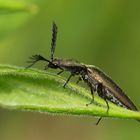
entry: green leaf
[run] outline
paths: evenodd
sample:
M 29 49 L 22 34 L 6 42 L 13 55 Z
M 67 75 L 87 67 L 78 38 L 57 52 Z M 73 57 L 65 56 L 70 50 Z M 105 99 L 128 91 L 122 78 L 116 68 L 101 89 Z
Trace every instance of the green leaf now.
M 0 65 L 0 106 L 5 108 L 12 109 L 16 109 L 20 110 L 31 111 L 53 113 L 71 115 L 80 115 L 99 116 L 108 117 L 123 118 L 140 119 L 140 112 L 136 112 L 128 110 L 124 108 L 119 107 L 114 104 L 110 102 L 109 103 L 110 108 L 108 114 L 106 113 L 107 107 L 105 101 L 100 98 L 97 96 L 95 96 L 95 100 L 93 104 L 86 106 L 86 104 L 90 102 L 92 98 L 90 91 L 70 82 L 68 84 L 64 90 L 63 85 L 66 81 L 61 77 L 55 74 L 49 73 L 49 72 L 32 69 L 28 69 L 10 66 L 6 66 Z
M 4 12 L 7 13 L 8 11 L 11 12 L 9 11 L 14 12 L 25 12 L 36 13 L 37 11 L 38 10 L 36 5 L 28 3 L 15 1 L 3 0 L 5 1 L 0 1 L 0 13 Z

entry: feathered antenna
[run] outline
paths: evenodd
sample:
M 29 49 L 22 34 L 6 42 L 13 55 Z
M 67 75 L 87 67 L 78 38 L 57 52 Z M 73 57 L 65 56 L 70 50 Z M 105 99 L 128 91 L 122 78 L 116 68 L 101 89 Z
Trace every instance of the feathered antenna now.
M 53 60 L 54 56 L 55 49 L 56 45 L 57 33 L 57 24 L 56 26 L 55 22 L 53 22 L 52 29 L 52 36 L 51 49 L 51 60 Z

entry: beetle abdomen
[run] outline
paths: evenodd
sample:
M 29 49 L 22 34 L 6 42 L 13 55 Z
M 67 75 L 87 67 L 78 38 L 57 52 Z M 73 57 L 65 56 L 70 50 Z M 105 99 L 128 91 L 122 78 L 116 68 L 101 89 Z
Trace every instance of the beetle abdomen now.
M 104 88 L 108 91 L 107 92 L 105 96 L 107 97 L 107 99 L 116 104 L 127 108 L 131 110 L 137 111 L 138 110 L 134 104 L 130 99 L 118 85 L 108 76 L 98 68 L 93 66 L 88 66 L 88 73 L 90 77 L 94 79 L 94 81 L 96 80 L 97 82 L 102 84 L 103 88 Z

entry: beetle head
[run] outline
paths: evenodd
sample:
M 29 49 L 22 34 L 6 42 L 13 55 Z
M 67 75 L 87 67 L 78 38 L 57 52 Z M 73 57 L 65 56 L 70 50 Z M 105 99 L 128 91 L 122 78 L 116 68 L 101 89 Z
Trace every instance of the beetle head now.
M 60 65 L 58 60 L 56 59 L 55 59 L 51 61 L 50 60 L 47 66 L 50 68 L 55 69 L 60 68 Z

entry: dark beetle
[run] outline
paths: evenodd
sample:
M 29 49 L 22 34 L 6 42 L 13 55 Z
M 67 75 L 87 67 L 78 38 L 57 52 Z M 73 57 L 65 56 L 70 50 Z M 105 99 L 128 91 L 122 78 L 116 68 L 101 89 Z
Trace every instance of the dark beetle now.
M 37 62 L 41 60 L 42 61 L 47 61 L 48 63 L 48 65 L 46 65 L 45 69 L 50 68 L 54 69 L 58 69 L 62 70 L 57 74 L 61 74 L 64 71 L 68 71 L 71 73 L 69 77 L 65 83 L 64 86 L 65 87 L 67 83 L 68 83 L 72 76 L 79 75 L 79 79 L 78 79 L 77 83 L 81 80 L 82 80 L 90 87 L 91 93 L 93 97 L 92 101 L 88 104 L 87 105 L 91 104 L 94 100 L 94 92 L 96 91 L 100 97 L 104 99 L 107 105 L 107 114 L 109 109 L 108 100 L 112 102 L 117 105 L 124 107 L 131 110 L 136 111 L 138 110 L 134 104 L 129 98 L 115 82 L 108 76 L 102 71 L 98 68 L 94 66 L 90 65 L 86 65 L 81 63 L 77 61 L 72 59 L 68 59 L 54 58 L 54 54 L 55 50 L 57 35 L 57 27 L 55 23 L 53 23 L 52 34 L 51 53 L 51 60 L 49 60 L 40 55 L 34 55 L 29 59 L 32 59 L 32 61 L 28 61 L 32 64 L 27 67 L 27 68 L 32 66 Z M 102 117 L 101 117 L 96 124 L 98 124 Z

